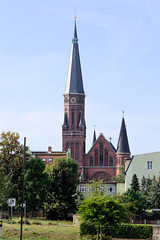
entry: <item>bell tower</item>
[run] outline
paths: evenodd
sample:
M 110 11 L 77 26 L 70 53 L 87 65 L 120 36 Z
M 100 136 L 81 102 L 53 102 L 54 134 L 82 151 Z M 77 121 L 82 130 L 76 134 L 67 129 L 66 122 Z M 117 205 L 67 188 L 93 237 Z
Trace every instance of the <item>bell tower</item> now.
M 82 76 L 80 58 L 79 52 L 77 32 L 76 23 L 76 16 L 75 18 L 74 33 L 72 41 L 72 44 L 70 60 L 68 74 L 64 96 L 64 122 L 62 126 L 63 151 L 66 151 L 70 149 L 71 153 L 71 157 L 76 160 L 79 166 L 83 166 L 83 156 L 85 152 L 86 139 L 86 135 L 85 112 L 85 92 L 84 92 Z

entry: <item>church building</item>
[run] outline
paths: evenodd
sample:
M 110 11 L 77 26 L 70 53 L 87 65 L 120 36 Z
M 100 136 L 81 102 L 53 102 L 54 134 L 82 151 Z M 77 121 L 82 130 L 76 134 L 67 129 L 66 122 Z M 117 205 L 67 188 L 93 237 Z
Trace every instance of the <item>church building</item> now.
M 75 19 L 74 32 L 73 36 L 70 60 L 68 74 L 64 96 L 64 121 L 62 127 L 62 137 L 63 141 L 62 146 L 63 147 L 62 151 L 69 151 L 73 159 L 77 162 L 79 166 L 80 178 L 81 182 L 86 182 L 89 180 L 102 178 L 107 183 L 112 183 L 112 177 L 119 175 L 119 167 L 126 165 L 124 160 L 130 158 L 130 151 L 127 134 L 124 117 L 123 116 L 121 126 L 117 148 L 115 148 L 111 142 L 107 140 L 103 134 L 101 133 L 97 140 L 95 130 L 93 136 L 93 143 L 89 151 L 86 154 L 86 132 L 85 109 L 85 93 L 83 83 L 79 50 L 78 44 L 78 40 L 76 22 L 76 17 Z
M 78 40 L 76 22 L 76 16 L 75 18 L 74 33 L 73 35 L 71 53 L 67 79 L 66 86 L 64 94 L 64 121 L 62 127 L 62 152 L 56 152 L 52 151 L 50 146 L 48 152 L 31 152 L 36 157 L 40 157 L 44 163 L 48 164 L 52 164 L 55 158 L 63 156 L 69 155 L 79 164 L 80 188 L 81 192 L 86 192 L 86 185 L 85 185 L 88 181 L 93 179 L 98 180 L 99 178 L 103 179 L 106 184 L 108 184 L 111 193 L 115 186 L 113 183 L 112 178 L 119 174 L 119 169 L 121 166 L 125 166 L 125 160 L 130 158 L 131 155 L 128 140 L 124 117 L 122 117 L 121 127 L 117 147 L 116 149 L 111 142 L 112 141 L 108 141 L 102 133 L 96 139 L 96 134 L 94 130 L 93 137 L 93 143 L 89 151 L 86 154 L 86 132 L 85 109 L 86 111 L 85 102 L 85 97 L 86 97 L 84 89 L 82 75 L 80 57 L 78 44 Z

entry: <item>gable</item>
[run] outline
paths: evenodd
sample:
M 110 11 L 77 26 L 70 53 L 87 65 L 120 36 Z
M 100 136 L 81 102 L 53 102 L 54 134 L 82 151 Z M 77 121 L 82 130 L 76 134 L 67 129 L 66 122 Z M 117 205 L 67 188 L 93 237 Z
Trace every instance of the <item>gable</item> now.
M 95 151 L 95 149 L 99 149 L 101 143 L 103 143 L 103 148 L 109 149 L 107 150 L 114 155 L 115 155 L 116 151 L 113 145 L 106 139 L 102 133 L 101 133 L 99 137 L 98 137 L 96 141 L 92 146 L 86 155 L 90 155 L 90 153 Z

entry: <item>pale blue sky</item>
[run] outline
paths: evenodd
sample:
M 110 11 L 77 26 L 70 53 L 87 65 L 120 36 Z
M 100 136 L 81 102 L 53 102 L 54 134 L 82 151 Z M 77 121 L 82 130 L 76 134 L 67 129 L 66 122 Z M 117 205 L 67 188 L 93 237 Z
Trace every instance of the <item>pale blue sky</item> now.
M 50 144 L 54 150 L 61 150 L 61 128 L 63 121 L 63 95 L 66 83 L 74 24 L 74 7 L 77 6 L 77 27 L 81 62 L 84 85 L 86 96 L 87 150 L 91 146 L 93 135 L 94 125 L 96 125 L 97 136 L 102 132 L 107 139 L 112 136 L 112 141 L 116 148 L 120 129 L 122 113 L 124 110 L 130 147 L 132 155 L 150 152 L 160 151 L 160 31 L 160 0 L 154 0 L 89 0 L 58 0 L 23 0 L 0 0 L 0 84 L 1 88 L 0 101 L 0 131 L 14 131 L 19 133 L 22 141 L 26 135 L 28 144 L 31 150 L 46 150 Z

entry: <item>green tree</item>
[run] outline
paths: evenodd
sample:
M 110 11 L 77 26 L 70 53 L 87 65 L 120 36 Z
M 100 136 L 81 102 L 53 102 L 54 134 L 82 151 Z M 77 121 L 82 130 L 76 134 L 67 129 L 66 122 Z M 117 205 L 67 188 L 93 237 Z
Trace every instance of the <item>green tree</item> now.
M 15 198 L 17 199 L 17 203 L 20 198 L 22 186 L 22 170 L 23 158 L 24 146 L 20 144 L 20 140 L 19 139 L 20 137 L 18 133 L 8 131 L 10 132 L 4 133 L 3 131 L 0 137 L 0 171 L 3 177 L 4 176 L 5 176 L 5 180 L 0 183 L 1 187 L 0 188 L 3 188 L 4 181 L 6 181 L 7 185 L 7 190 L 6 195 L 4 192 L 4 196 L 8 195 L 8 197 Z M 28 161 L 30 156 L 27 151 L 29 149 L 26 146 L 26 152 L 27 152 L 26 157 L 26 161 Z
M 147 198 L 148 208 L 160 208 L 160 175 L 158 179 L 155 178 L 155 175 L 152 180 L 152 187 L 149 192 Z
M 128 203 L 129 205 L 129 211 L 134 215 L 142 215 L 145 211 L 147 207 L 146 202 L 146 198 L 139 192 L 141 191 L 135 191 L 132 189 L 128 189 L 124 194 L 125 197 L 127 197 L 123 199 L 125 199 L 125 203 Z
M 131 187 L 124 193 L 119 196 L 119 195 L 114 198 L 117 198 L 122 204 L 123 202 L 126 206 L 126 208 L 130 213 L 130 215 L 140 215 L 144 213 L 147 207 L 146 202 L 146 197 L 141 194 L 139 185 L 139 181 L 136 174 L 134 174 L 132 178 Z
M 140 188 L 139 181 L 136 174 L 134 174 L 132 178 L 132 181 L 130 185 L 131 185 L 131 189 L 135 192 L 140 191 Z
M 78 177 L 78 165 L 75 161 L 70 158 L 59 158 L 54 160 L 53 166 L 46 170 L 49 172 L 51 184 L 47 195 L 47 201 L 46 201 L 44 209 L 45 209 L 46 217 L 50 219 L 65 219 L 69 216 L 67 215 L 75 212 L 77 204 L 77 200 L 78 194 L 77 195 Z
M 125 220 L 126 216 L 126 210 L 123 204 L 121 204 L 116 200 L 112 198 L 107 196 L 95 195 L 91 195 L 91 196 L 85 199 L 84 199 L 79 208 L 78 212 L 84 222 L 88 222 L 91 224 L 95 225 L 97 229 L 97 239 L 99 239 L 99 230 L 100 228 L 101 235 L 100 233 L 101 238 L 102 240 L 102 228 L 110 225 L 110 226 L 114 227 L 115 226 L 119 223 Z
M 36 211 L 41 210 L 43 209 L 43 205 L 46 199 L 46 194 L 47 194 L 50 182 L 48 174 L 45 171 L 44 173 L 45 167 L 45 166 L 43 162 L 42 162 L 40 158 L 34 158 L 32 157 L 28 162 L 26 167 L 25 180 L 25 199 L 27 203 L 27 210 L 30 211 Z
M 119 175 L 116 176 L 112 178 L 113 181 L 118 182 L 124 182 L 124 178 L 125 168 L 126 167 L 123 166 L 119 167 L 120 172 Z

